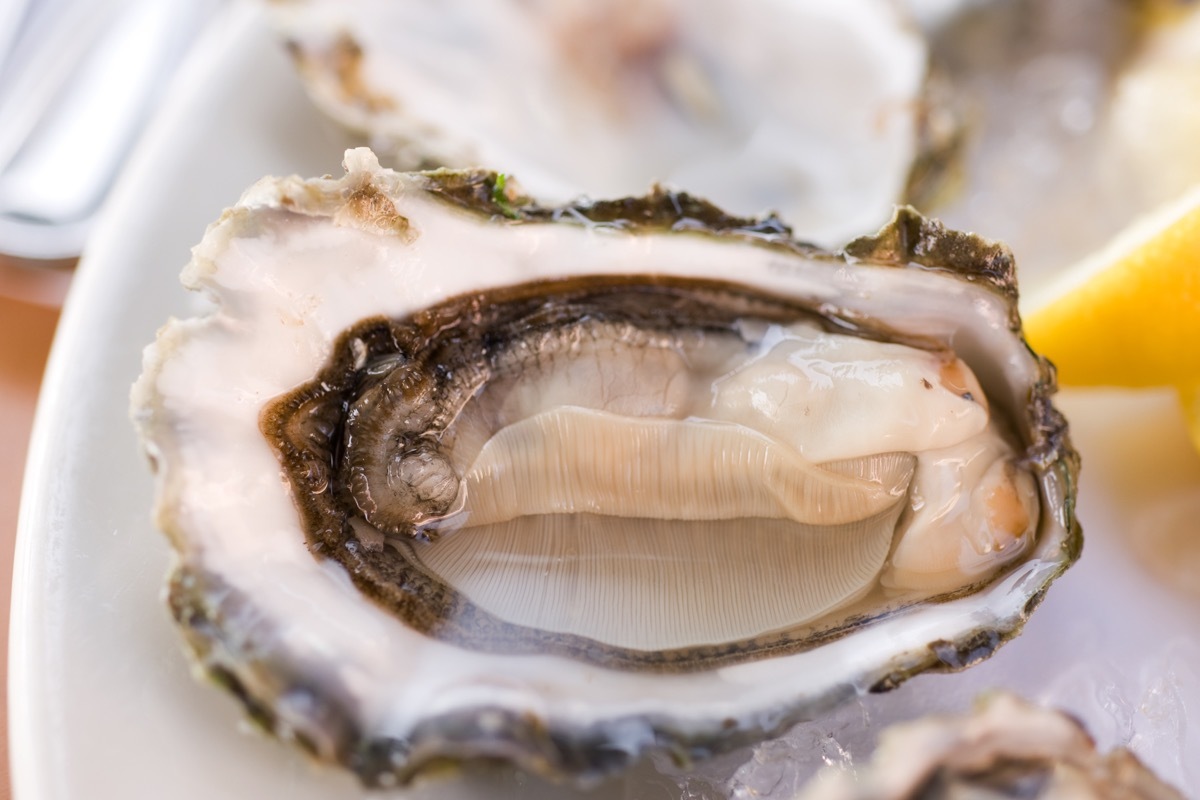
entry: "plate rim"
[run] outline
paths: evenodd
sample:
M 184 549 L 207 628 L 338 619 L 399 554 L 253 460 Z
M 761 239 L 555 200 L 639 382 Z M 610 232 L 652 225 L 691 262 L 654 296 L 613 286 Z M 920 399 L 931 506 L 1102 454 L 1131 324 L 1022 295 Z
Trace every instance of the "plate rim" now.
M 224 5 L 208 20 L 163 95 L 163 101 L 133 147 L 130 156 L 97 218 L 93 233 L 78 264 L 66 296 L 41 383 L 24 468 L 15 538 L 8 649 L 8 719 L 10 778 L 14 797 L 53 798 L 64 796 L 55 770 L 57 754 L 52 746 L 52 722 L 39 710 L 53 686 L 47 684 L 42 671 L 48 646 L 45 634 L 50 616 L 53 550 L 65 531 L 53 521 L 54 508 L 67 492 L 54 474 L 69 437 L 59 426 L 81 381 L 71 366 L 89 342 L 89 334 L 105 311 L 91 300 L 105 296 L 103 266 L 112 262 L 121 244 L 122 222 L 141 201 L 137 191 L 171 147 L 172 133 L 187 116 L 220 67 L 222 54 L 244 47 L 266 14 L 258 4 L 236 0 Z

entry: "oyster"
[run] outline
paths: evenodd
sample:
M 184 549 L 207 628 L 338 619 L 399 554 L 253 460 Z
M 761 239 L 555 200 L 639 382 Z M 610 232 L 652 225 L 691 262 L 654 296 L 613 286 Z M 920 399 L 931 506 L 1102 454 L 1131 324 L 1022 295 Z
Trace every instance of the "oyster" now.
M 867 689 L 884 690 L 923 670 L 964 668 L 1016 634 L 1050 582 L 1077 557 L 1081 540 L 1073 512 L 1076 457 L 1051 402 L 1052 369 L 1027 349 L 1019 334 L 1012 259 L 1002 246 L 946 230 L 905 209 L 878 235 L 855 240 L 839 255 L 796 242 L 778 222 L 737 219 L 691 197 L 661 191 L 643 198 L 546 209 L 523 198 L 498 174 L 483 172 L 392 173 L 363 149 L 347 152 L 343 179 L 263 179 L 207 232 L 183 278 L 218 302 L 212 315 L 168 324 L 148 351 L 132 406 L 158 477 L 158 521 L 178 551 L 168 599 L 202 670 L 232 690 L 267 729 L 357 773 L 369 785 L 410 779 L 427 765 L 473 757 L 509 759 L 541 773 L 588 780 L 624 767 L 654 747 L 692 758 L 768 735 Z
M 1149 771 L 1132 752 L 1122 747 L 1103 754 L 1079 722 L 1060 712 L 1036 706 L 1013 695 L 999 692 L 982 697 L 971 714 L 960 717 L 931 717 L 891 727 L 884 732 L 870 763 L 854 773 L 828 770 L 809 783 L 799 800 L 893 800 L 971 797 L 1070 798 L 1074 800 L 1182 800 L 1183 795 Z
M 518 175 L 533 196 L 554 201 L 632 195 L 656 181 L 684 186 L 741 215 L 777 211 L 806 240 L 832 247 L 884 223 L 903 194 L 921 147 L 926 48 L 920 35 L 889 0 L 757 0 L 753 3 L 604 0 L 447 2 L 433 4 L 387 0 L 289 0 L 273 4 L 275 19 L 315 103 L 333 118 L 370 136 L 371 145 L 401 168 L 492 165 Z

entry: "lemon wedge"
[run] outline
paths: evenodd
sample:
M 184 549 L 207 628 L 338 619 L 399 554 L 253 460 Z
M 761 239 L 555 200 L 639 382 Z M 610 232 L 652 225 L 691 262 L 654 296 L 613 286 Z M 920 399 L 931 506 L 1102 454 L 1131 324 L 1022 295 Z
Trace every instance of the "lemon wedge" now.
M 1024 315 L 1026 336 L 1031 346 L 1055 363 L 1062 386 L 1175 387 L 1179 390 L 1195 445 L 1200 450 L 1200 185 L 1176 201 L 1133 223 L 1100 251 L 1069 268 L 1041 292 L 1029 297 Z

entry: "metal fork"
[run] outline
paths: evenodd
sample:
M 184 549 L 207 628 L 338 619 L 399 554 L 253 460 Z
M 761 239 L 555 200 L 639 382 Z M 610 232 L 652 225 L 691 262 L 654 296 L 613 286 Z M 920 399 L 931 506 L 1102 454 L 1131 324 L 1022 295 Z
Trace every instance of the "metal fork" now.
M 219 0 L 7 0 L 0 0 L 0 155 L 0 253 L 34 259 L 61 259 L 77 256 L 111 184 L 189 44 Z

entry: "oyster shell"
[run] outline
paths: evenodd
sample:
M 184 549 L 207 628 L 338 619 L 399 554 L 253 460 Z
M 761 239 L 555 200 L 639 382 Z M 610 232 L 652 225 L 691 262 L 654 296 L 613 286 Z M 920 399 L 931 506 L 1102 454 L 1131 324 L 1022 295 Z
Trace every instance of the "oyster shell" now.
M 530 203 L 494 172 L 392 173 L 364 149 L 347 153 L 344 179 L 263 179 L 208 231 L 183 279 L 218 302 L 212 315 L 168 324 L 148 351 L 132 404 L 145 446 L 158 472 L 158 522 L 178 550 L 169 601 L 202 670 L 233 691 L 264 727 L 374 784 L 408 780 L 428 765 L 472 757 L 509 759 L 544 774 L 588 780 L 624 767 L 654 747 L 692 758 L 768 735 L 867 689 L 887 690 L 921 670 L 965 668 L 1016 634 L 1050 582 L 1077 557 L 1081 540 L 1072 508 L 1077 460 L 1051 402 L 1053 372 L 1020 339 L 1013 266 L 1004 247 L 944 229 L 905 209 L 882 231 L 833 254 L 795 241 L 778 222 L 734 218 L 678 193 L 552 209 Z
M 1182 800 L 1183 794 L 1151 773 L 1131 751 L 1122 747 L 1102 754 L 1080 722 L 1056 710 L 1039 707 L 1008 693 L 998 692 L 981 697 L 972 713 L 958 717 L 929 717 L 885 729 L 872 760 L 854 773 L 828 770 L 809 783 L 797 800 L 892 800 L 973 797 L 1070 798 L 1074 800 Z
M 340 123 L 364 133 L 389 164 L 403 168 L 493 166 L 520 176 L 526 189 L 543 201 L 633 195 L 656 181 L 685 187 L 740 215 L 778 211 L 803 239 L 832 247 L 884 223 L 902 196 L 921 145 L 926 48 L 920 35 L 888 0 L 757 0 L 750 5 L 717 0 L 682 3 L 676 0 L 536 2 L 517 0 L 425 3 L 372 0 L 290 0 L 273 4 L 274 17 L 315 103 Z

